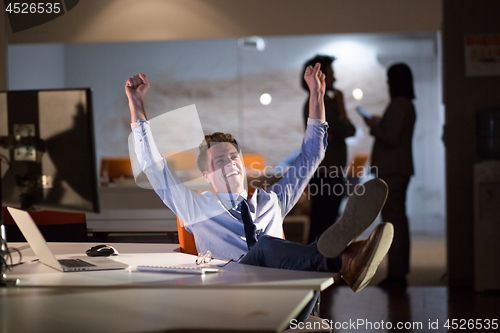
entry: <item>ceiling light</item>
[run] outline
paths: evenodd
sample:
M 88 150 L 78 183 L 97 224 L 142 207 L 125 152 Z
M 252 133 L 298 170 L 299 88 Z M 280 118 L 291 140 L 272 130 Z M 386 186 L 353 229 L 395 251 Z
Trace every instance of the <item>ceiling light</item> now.
M 267 93 L 265 93 L 260 96 L 260 103 L 263 105 L 269 105 L 271 103 L 272 99 L 271 95 Z
M 363 99 L 363 91 L 361 89 L 357 88 L 352 91 L 352 93 L 353 97 L 357 100 L 359 101 L 359 100 Z

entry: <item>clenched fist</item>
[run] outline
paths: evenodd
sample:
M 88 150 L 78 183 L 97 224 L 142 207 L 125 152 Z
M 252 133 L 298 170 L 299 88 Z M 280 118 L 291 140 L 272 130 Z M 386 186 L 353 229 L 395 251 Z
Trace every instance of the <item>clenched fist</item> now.
M 325 75 L 320 69 L 321 66 L 320 63 L 316 63 L 314 67 L 310 66 L 307 67 L 304 74 L 304 79 L 308 86 L 311 93 L 317 92 L 319 96 L 324 96 L 325 91 L 326 87 L 325 82 Z
M 130 101 L 140 101 L 142 102 L 146 94 L 150 87 L 148 79 L 144 74 L 140 73 L 128 79 L 125 85 L 125 91 Z

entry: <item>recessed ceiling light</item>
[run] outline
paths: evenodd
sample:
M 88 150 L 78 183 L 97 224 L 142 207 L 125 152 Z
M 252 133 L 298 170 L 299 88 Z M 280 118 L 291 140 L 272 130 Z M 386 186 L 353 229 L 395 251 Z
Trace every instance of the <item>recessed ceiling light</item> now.
M 359 100 L 363 99 L 363 91 L 361 89 L 357 88 L 352 91 L 352 93 L 353 97 L 357 100 Z
M 267 93 L 265 93 L 260 96 L 260 103 L 264 105 L 269 105 L 271 103 L 272 99 L 271 95 Z

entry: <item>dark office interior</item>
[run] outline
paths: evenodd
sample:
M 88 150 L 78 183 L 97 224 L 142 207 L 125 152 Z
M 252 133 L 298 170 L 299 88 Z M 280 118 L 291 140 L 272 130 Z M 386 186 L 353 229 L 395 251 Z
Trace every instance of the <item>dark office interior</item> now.
M 477 119 L 479 110 L 492 109 L 500 110 L 500 77 L 499 62 L 500 4 L 497 0 L 426 0 L 415 2 L 392 0 L 377 1 L 325 0 L 233 1 L 229 0 L 149 1 L 145 2 L 114 0 L 98 2 L 82 1 L 65 15 L 45 24 L 13 34 L 4 18 L 0 21 L 0 37 L 4 44 L 0 51 L 0 90 L 7 90 L 23 81 L 9 73 L 9 65 L 16 61 L 9 58 L 9 47 L 19 53 L 23 47 L 50 45 L 48 50 L 61 57 L 50 61 L 55 71 L 63 71 L 65 59 L 71 59 L 71 66 L 79 66 L 77 54 L 79 49 L 88 48 L 85 52 L 105 49 L 106 42 L 118 47 L 135 43 L 177 42 L 198 43 L 221 43 L 225 40 L 254 36 L 272 39 L 313 36 L 318 39 L 328 35 L 391 36 L 395 40 L 409 38 L 433 41 L 436 52 L 435 75 L 437 84 L 436 123 L 443 124 L 432 153 L 441 153 L 437 171 L 428 163 L 418 171 L 439 174 L 442 205 L 436 209 L 442 214 L 431 222 L 425 218 L 412 233 L 411 268 L 406 289 L 384 290 L 375 285 L 385 278 L 386 262 L 382 263 L 370 286 L 356 295 L 340 282 L 322 292 L 319 316 L 337 322 L 356 320 L 423 323 L 423 332 L 438 320 L 440 324 L 438 332 L 449 331 L 442 325 L 449 320 L 500 320 L 500 258 L 500 185 L 498 156 L 485 154 L 478 135 Z M 473 73 L 468 68 L 466 36 L 496 36 L 496 73 Z M 97 151 L 100 158 L 117 150 L 121 156 L 128 153 L 126 140 L 121 147 L 114 141 L 106 147 L 98 145 L 112 136 L 103 132 L 103 126 L 111 125 L 109 117 L 106 124 L 98 125 Z M 175 235 L 160 233 L 156 236 L 139 231 L 107 239 L 111 241 L 175 241 Z M 106 77 L 98 84 L 112 86 L 125 80 L 134 73 L 116 73 L 116 77 Z M 72 77 L 77 71 L 59 72 L 60 84 L 79 85 L 78 78 Z M 130 60 L 125 53 L 116 63 L 135 72 L 134 53 Z M 101 109 L 128 107 L 124 101 L 104 103 L 102 97 L 97 93 Z M 208 103 L 200 118 L 210 127 L 219 124 L 211 122 L 209 111 L 216 105 Z M 117 125 L 125 141 L 129 128 L 126 118 L 120 117 Z M 237 94 L 236 89 L 214 88 L 206 94 Z M 174 109 L 194 100 L 187 97 L 172 100 Z M 238 125 L 237 116 L 231 115 L 228 122 L 248 138 Z M 237 101 L 227 98 L 223 110 L 237 107 Z M 144 208 L 156 209 L 159 203 L 147 201 L 144 196 Z M 140 21 L 150 17 L 149 22 L 142 24 L 128 23 L 136 17 Z M 416 196 L 422 188 L 416 182 L 413 189 Z M 348 332 L 350 327 L 340 327 L 333 332 Z M 385 332 L 390 330 L 381 328 L 362 330 Z M 246 125 L 259 126 L 259 122 L 247 121 Z M 173 71 L 178 80 L 183 71 Z M 426 159 L 424 146 L 419 157 Z M 259 142 L 249 142 L 248 146 L 258 146 Z M 407 327 L 404 331 L 418 331 L 413 327 Z M 94 64 L 105 69 L 106 63 Z M 34 72 L 34 81 L 41 82 Z M 122 84 L 116 90 L 123 92 Z M 419 206 L 411 207 L 417 213 Z M 156 112 L 158 105 L 151 105 Z M 120 197 L 116 201 L 129 199 Z M 298 79 L 292 85 L 298 86 Z

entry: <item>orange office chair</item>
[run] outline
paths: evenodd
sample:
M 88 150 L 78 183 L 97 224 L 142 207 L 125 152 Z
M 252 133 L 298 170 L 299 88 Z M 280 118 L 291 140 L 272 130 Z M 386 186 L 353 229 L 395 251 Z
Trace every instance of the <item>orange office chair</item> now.
M 183 221 L 177 216 L 177 222 L 178 238 L 181 252 L 189 254 L 198 255 L 198 251 L 197 250 L 195 241 L 194 236 L 185 229 Z M 248 188 L 247 191 L 250 198 L 255 191 L 255 188 Z M 285 239 L 285 235 L 283 230 L 283 239 Z
M 370 153 L 357 152 L 353 157 L 349 165 L 348 166 L 348 170 L 347 174 L 349 177 L 358 178 L 360 174 L 362 174 L 366 171 L 364 170 L 366 163 L 370 157 Z
M 191 151 L 187 151 L 179 152 L 174 151 L 170 152 L 166 158 L 168 165 L 174 170 L 187 170 L 196 169 L 196 157 L 195 153 Z
M 266 165 L 265 162 L 264 156 L 262 154 L 254 153 L 244 153 L 242 157 L 246 168 L 248 173 L 252 173 L 257 172 L 261 170 L 264 170 Z
M 109 179 L 118 178 L 124 176 L 129 177 L 133 177 L 131 162 L 129 156 L 103 156 L 101 160 L 100 177 L 108 177 Z
M 181 252 L 184 253 L 196 255 L 198 254 L 195 242 L 194 236 L 190 233 L 184 228 L 182 220 L 178 217 L 177 218 L 177 224 L 178 236 L 180 247 Z

